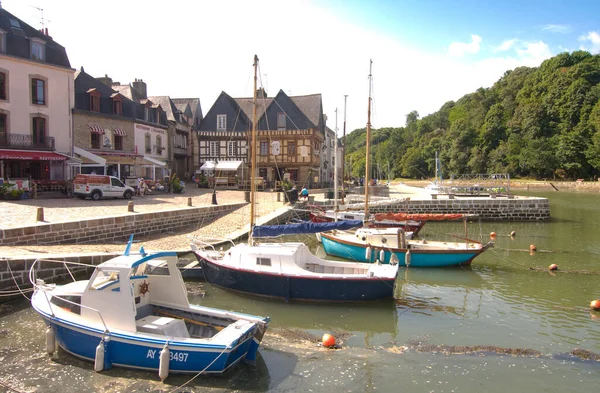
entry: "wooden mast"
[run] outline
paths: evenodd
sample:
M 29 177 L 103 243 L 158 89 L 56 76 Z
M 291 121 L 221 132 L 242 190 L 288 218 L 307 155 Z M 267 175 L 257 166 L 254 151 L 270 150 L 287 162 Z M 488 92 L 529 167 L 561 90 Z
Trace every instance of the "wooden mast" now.
M 347 96 L 349 95 L 344 95 L 344 117 L 343 130 L 342 153 L 341 161 L 342 173 L 342 196 L 341 203 L 345 205 L 344 197 L 345 199 L 345 157 L 346 135 L 346 108 Z M 337 160 L 337 155 L 336 158 Z
M 365 173 L 365 200 L 364 217 L 364 221 L 367 222 L 369 218 L 369 182 L 370 160 L 370 145 L 371 111 L 371 99 L 372 77 L 372 60 L 370 60 L 369 81 L 368 113 L 368 118 L 366 128 L 366 150 Z
M 257 76 L 258 58 L 256 54 L 254 57 L 254 81 L 253 102 L 252 125 L 251 159 L 250 188 L 250 221 L 249 244 L 253 245 L 252 235 L 252 231 L 255 224 L 255 213 L 254 209 L 255 205 L 255 190 L 256 186 L 255 183 L 256 161 L 257 135 L 256 125 L 257 107 Z

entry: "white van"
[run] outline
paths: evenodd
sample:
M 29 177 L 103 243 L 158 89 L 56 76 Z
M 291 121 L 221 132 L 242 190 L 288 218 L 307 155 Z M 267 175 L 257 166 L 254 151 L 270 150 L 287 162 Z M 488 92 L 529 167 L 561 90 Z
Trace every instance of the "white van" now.
M 120 198 L 131 199 L 135 192 L 133 188 L 125 185 L 117 177 L 102 175 L 92 175 L 78 174 L 73 181 L 74 195 L 82 199 L 89 197 L 93 200 L 98 200 L 101 198 Z

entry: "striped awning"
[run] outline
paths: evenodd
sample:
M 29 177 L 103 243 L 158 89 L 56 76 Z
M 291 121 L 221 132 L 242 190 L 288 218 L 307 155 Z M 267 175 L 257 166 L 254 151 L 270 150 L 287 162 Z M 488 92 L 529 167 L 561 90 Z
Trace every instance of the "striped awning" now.
M 104 134 L 104 130 L 102 127 L 94 125 L 90 125 L 90 132 L 93 134 Z
M 126 136 L 126 132 L 119 128 L 114 128 L 113 131 L 114 135 L 121 136 Z

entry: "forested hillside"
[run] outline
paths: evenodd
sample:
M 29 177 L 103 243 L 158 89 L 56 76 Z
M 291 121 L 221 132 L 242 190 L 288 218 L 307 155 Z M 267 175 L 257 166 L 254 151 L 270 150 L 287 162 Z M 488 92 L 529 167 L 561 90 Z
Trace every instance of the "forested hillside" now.
M 600 56 L 581 51 L 564 53 L 543 62 L 538 68 L 520 67 L 506 73 L 490 88 L 482 88 L 459 99 L 445 103 L 438 111 L 423 118 L 415 111 L 407 115 L 405 127 L 372 129 L 373 171 L 379 168 L 384 178 L 407 177 L 411 178 L 432 177 L 435 171 L 435 151 L 439 152 L 444 175 L 486 173 L 508 173 L 513 177 L 558 178 L 592 178 L 600 173 Z M 352 131 L 346 138 L 346 164 L 353 176 L 363 176 L 365 164 L 365 128 Z

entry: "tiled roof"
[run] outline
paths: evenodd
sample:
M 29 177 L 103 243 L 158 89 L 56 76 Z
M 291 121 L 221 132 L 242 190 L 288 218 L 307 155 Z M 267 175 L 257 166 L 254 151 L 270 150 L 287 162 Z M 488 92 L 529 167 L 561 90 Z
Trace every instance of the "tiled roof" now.
M 248 118 L 252 121 L 253 111 L 253 97 L 248 98 L 234 98 L 235 102 L 241 107 L 242 111 L 246 114 Z M 273 98 L 258 98 L 257 101 L 257 122 L 261 118 L 265 111 L 271 104 L 273 102 Z
M 172 101 L 169 96 L 153 96 L 148 98 L 150 101 L 161 106 L 166 113 L 168 121 L 179 122 L 181 119 L 177 116 L 176 118 L 177 109 Z
M 192 114 L 190 115 L 193 117 L 197 117 L 201 119 L 202 119 L 203 116 L 199 98 L 172 98 L 172 101 L 179 107 L 178 105 L 183 104 L 188 104 L 190 108 Z
M 311 94 L 313 95 L 295 96 L 291 96 L 290 98 L 296 105 L 305 115 L 312 122 L 314 126 L 319 126 L 322 113 L 321 94 Z
M 63 67 L 71 68 L 70 63 L 65 48 L 56 42 L 49 36 L 44 34 L 21 20 L 0 6 L 0 29 L 6 32 L 6 54 L 13 56 L 27 59 L 31 59 L 31 38 L 36 38 L 45 42 L 45 58 L 43 62 Z

